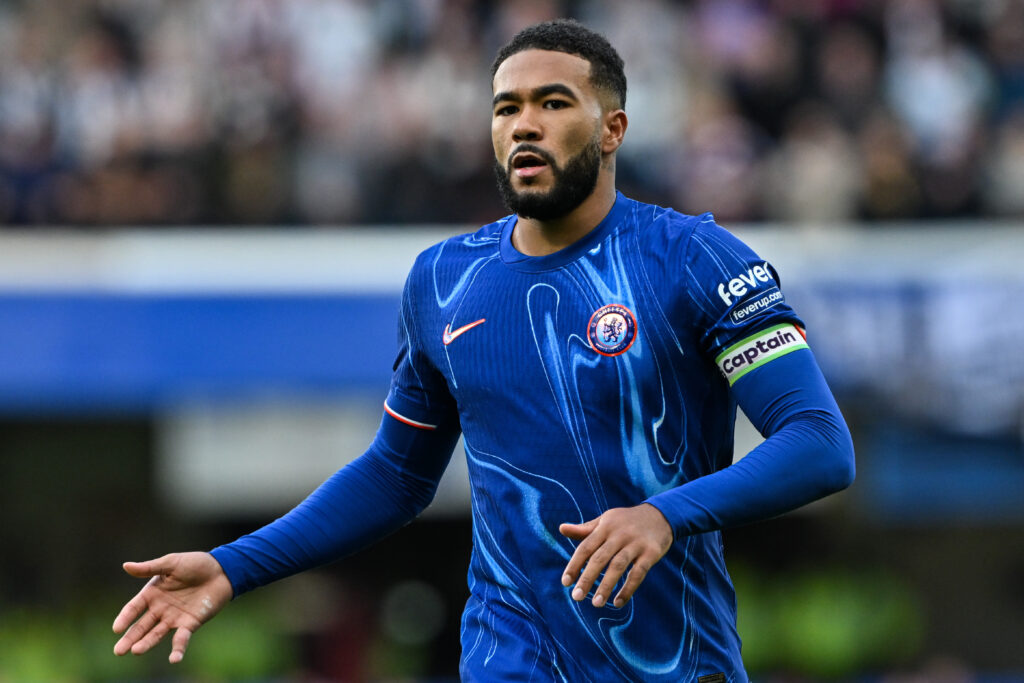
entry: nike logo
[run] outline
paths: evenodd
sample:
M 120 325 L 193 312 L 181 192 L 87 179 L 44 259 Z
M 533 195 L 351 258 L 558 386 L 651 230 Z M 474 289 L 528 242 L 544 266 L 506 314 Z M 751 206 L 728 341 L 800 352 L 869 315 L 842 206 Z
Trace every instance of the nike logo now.
M 446 324 L 442 337 L 443 344 L 447 346 L 455 339 L 469 330 L 485 322 L 485 319 L 481 319 L 462 326 L 454 330 L 450 330 L 450 324 Z

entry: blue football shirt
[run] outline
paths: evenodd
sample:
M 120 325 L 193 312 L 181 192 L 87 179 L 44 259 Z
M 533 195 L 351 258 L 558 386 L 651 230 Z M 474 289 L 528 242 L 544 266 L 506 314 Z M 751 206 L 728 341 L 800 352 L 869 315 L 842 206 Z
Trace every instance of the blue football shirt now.
M 399 353 L 385 409 L 395 418 L 425 430 L 457 419 L 464 435 L 471 483 L 474 549 L 469 570 L 470 597 L 463 618 L 463 676 L 470 680 L 692 680 L 721 673 L 727 681 L 745 681 L 736 629 L 736 605 L 718 531 L 681 536 L 651 571 L 631 601 L 621 608 L 574 601 L 559 580 L 576 544 L 558 533 L 559 523 L 591 520 L 612 507 L 631 506 L 730 465 L 736 409 L 729 387 L 750 370 L 805 346 L 796 315 L 784 300 L 774 268 L 707 216 L 689 216 L 619 196 L 607 217 L 584 238 L 564 250 L 542 257 L 526 257 L 512 246 L 515 215 L 441 243 L 421 254 L 408 277 L 403 298 Z

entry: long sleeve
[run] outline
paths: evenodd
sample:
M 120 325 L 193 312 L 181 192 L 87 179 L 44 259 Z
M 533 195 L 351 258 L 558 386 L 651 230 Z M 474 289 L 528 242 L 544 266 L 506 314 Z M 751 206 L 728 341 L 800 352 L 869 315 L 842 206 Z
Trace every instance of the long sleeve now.
M 231 581 L 235 596 L 289 575 L 344 557 L 399 529 L 417 516 L 432 499 L 459 435 L 457 422 L 428 431 L 405 424 L 386 414 L 373 442 L 363 455 L 339 470 L 288 513 L 263 528 L 211 551 Z
M 847 426 L 811 352 L 803 349 L 769 362 L 736 381 L 732 388 L 739 405 L 766 439 L 738 462 L 721 470 L 651 497 L 648 501 L 664 514 L 678 537 L 730 527 L 778 515 L 845 488 L 853 481 L 855 469 L 853 445 Z

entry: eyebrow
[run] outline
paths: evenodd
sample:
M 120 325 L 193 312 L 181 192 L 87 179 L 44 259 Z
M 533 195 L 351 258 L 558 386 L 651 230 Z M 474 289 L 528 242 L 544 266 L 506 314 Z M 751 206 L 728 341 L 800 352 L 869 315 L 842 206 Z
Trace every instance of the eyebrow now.
M 530 99 L 541 99 L 552 94 L 561 94 L 575 101 L 579 101 L 577 95 L 566 85 L 559 83 L 552 83 L 534 88 L 530 93 Z M 523 98 L 515 91 L 503 91 L 496 94 L 493 99 L 492 106 L 496 106 L 499 102 L 506 101 L 520 102 Z

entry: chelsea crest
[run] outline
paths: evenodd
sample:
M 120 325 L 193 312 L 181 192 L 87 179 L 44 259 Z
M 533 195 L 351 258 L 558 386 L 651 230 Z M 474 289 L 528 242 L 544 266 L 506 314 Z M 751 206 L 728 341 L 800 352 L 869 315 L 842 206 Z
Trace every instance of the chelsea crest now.
M 591 347 L 598 353 L 605 356 L 617 356 L 628 350 L 635 340 L 637 329 L 636 319 L 633 313 L 624 306 L 616 304 L 608 304 L 600 308 L 593 313 L 588 324 L 588 337 Z

